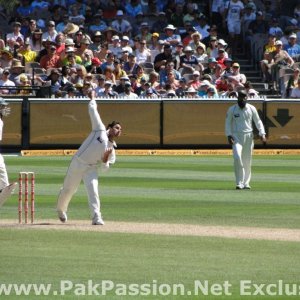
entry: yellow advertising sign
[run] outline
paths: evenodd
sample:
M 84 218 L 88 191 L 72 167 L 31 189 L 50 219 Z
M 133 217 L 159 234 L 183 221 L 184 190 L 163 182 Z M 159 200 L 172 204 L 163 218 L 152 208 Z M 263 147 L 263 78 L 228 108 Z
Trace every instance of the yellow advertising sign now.
M 227 140 L 225 134 L 225 119 L 228 108 L 236 103 L 236 101 L 229 102 L 225 101 L 212 100 L 208 101 L 199 101 L 189 102 L 185 101 L 179 102 L 165 102 L 164 105 L 164 138 L 163 136 L 164 145 L 175 145 L 173 144 L 181 145 L 227 145 Z M 262 110 L 262 102 L 255 102 L 251 102 L 258 110 Z
M 7 101 L 9 104 L 10 109 L 11 107 L 11 112 L 8 116 L 4 116 L 3 119 L 4 125 L 3 134 L 3 138 L 1 142 L 2 145 L 6 145 L 21 146 L 22 140 L 22 103 L 21 101 L 17 102 L 13 102 Z
M 268 138 L 267 145 L 300 145 L 300 102 L 286 101 L 287 102 L 279 101 L 275 101 L 273 102 L 267 102 L 267 124 Z
M 31 101 L 30 106 L 30 144 L 56 145 L 54 144 L 74 145 L 81 144 L 91 130 L 91 122 L 88 113 L 88 100 L 75 102 L 71 101 L 54 102 Z M 124 134 L 118 140 L 118 144 L 159 144 L 160 140 L 160 102 L 139 103 L 110 100 L 110 102 L 98 102 L 98 110 L 105 125 L 113 121 L 119 121 L 122 125 Z

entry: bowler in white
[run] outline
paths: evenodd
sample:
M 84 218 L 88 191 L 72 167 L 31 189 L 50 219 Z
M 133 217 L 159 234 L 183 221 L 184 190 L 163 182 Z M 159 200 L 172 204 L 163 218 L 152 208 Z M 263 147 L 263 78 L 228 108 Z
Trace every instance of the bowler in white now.
M 89 99 L 88 109 L 92 125 L 92 131 L 82 144 L 72 159 L 65 178 L 63 186 L 58 196 L 57 205 L 58 218 L 64 223 L 67 221 L 67 211 L 70 200 L 76 191 L 82 179 L 87 191 L 90 210 L 92 215 L 92 225 L 104 225 L 100 209 L 100 201 L 98 187 L 98 168 L 100 165 L 103 170 L 108 170 L 110 164 L 114 163 L 116 158 L 115 151 L 116 144 L 114 139 L 121 135 L 122 128 L 119 122 L 114 121 L 105 128 L 97 109 L 97 104 L 95 100 L 95 90 L 89 90 L 88 93 Z

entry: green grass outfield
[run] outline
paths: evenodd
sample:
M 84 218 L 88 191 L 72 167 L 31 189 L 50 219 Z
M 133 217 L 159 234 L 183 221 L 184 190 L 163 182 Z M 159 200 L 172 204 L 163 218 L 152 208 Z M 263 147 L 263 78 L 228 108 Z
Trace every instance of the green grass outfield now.
M 5 298 L 16 299 L 172 299 L 270 299 L 275 297 L 259 296 L 240 296 L 239 283 L 245 280 L 251 280 L 253 284 L 274 284 L 273 292 L 281 280 L 287 284 L 296 284 L 298 294 L 300 290 L 300 244 L 296 242 L 230 239 L 226 238 L 111 233 L 52 230 L 36 230 L 30 226 L 19 229 L 0 226 L 0 283 L 49 283 L 53 285 L 50 296 L 17 296 L 13 293 Z M 116 164 L 110 171 L 100 176 L 100 186 L 102 201 L 102 211 L 105 221 L 143 222 L 256 227 L 300 229 L 300 156 L 255 156 L 253 164 L 252 191 L 235 191 L 232 160 L 231 156 L 119 156 Z M 36 175 L 36 219 L 56 219 L 55 206 L 56 198 L 71 157 L 16 157 L 6 156 L 5 159 L 11 180 L 17 180 L 19 171 L 34 171 Z M 149 283 L 154 291 L 157 284 L 183 284 L 187 290 L 192 291 L 192 296 L 155 295 L 143 296 L 116 296 L 114 290 L 105 296 L 88 295 L 77 297 L 73 294 L 83 292 L 83 286 L 89 279 L 94 284 L 110 279 L 114 284 Z M 86 220 L 90 219 L 84 186 L 82 184 L 70 205 L 68 215 L 71 220 L 81 219 Z M 227 281 L 233 286 L 229 289 L 232 295 L 215 296 L 211 292 L 206 296 L 199 292 L 199 296 L 193 295 L 193 286 L 195 280 L 207 281 L 211 284 L 221 284 Z M 17 221 L 17 194 L 13 196 L 0 210 L 0 219 L 13 219 Z M 53 295 L 53 290 L 58 291 L 62 280 L 83 284 L 75 286 L 65 296 Z M 274 299 L 300 299 L 300 296 L 288 297 L 284 295 Z M 255 293 L 253 285 L 250 292 Z

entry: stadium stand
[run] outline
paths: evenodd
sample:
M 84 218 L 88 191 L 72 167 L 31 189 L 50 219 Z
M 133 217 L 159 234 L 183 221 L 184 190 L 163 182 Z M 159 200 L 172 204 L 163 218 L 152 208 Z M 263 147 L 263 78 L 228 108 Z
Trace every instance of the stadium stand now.
M 201 98 L 213 95 L 212 100 L 245 87 L 258 95 L 270 98 L 290 97 L 292 89 L 297 87 L 297 78 L 290 79 L 299 66 L 300 46 L 300 1 L 296 0 L 285 1 L 257 0 L 215 0 L 181 1 L 149 0 L 146 6 L 145 1 L 135 0 L 111 1 L 72 0 L 56 1 L 39 1 L 21 0 L 13 7 L 5 2 L 0 5 L 1 20 L 0 25 L 1 36 L 0 43 L 0 94 L 15 95 L 18 89 L 31 93 L 49 86 L 52 97 L 62 98 L 70 96 L 69 91 L 76 96 L 82 97 L 90 87 L 96 88 L 99 95 L 111 95 L 115 98 L 124 91 L 120 83 L 121 78 L 129 83 L 133 94 L 141 95 L 151 88 L 155 97 L 180 97 L 187 95 L 190 87 L 196 88 L 196 95 Z M 168 79 L 166 67 L 169 62 L 174 62 L 174 79 Z M 195 71 L 200 73 L 199 84 L 192 84 Z M 161 76 L 154 80 L 150 80 L 150 76 L 154 71 Z M 35 88 L 28 89 L 28 83 Z

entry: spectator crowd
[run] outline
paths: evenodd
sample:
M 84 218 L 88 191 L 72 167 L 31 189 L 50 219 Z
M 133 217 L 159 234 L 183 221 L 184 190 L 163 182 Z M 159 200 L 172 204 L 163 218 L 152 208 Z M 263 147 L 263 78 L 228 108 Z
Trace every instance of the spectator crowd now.
M 282 67 L 292 70 L 289 78 L 285 82 L 284 94 L 288 97 L 300 97 L 300 81 L 297 63 L 300 52 L 299 38 L 300 12 L 300 1 L 291 0 L 288 4 L 283 5 L 281 0 L 209 0 L 177 0 L 173 1 L 163 0 L 54 0 L 50 1 L 36 0 L 20 0 L 8 19 L 4 6 L 0 7 L 2 18 L 0 25 L 2 36 L 0 40 L 0 94 L 5 95 L 13 94 L 26 95 L 33 93 L 32 87 L 49 87 L 52 96 L 58 98 L 84 97 L 90 88 L 96 89 L 96 97 L 133 99 L 144 98 L 206 98 L 235 97 L 239 89 L 246 89 L 249 96 L 256 97 L 258 93 L 241 70 L 241 66 L 236 58 L 238 53 L 245 52 L 247 56 L 256 55 L 250 51 L 254 35 L 260 34 L 265 40 L 263 53 L 259 63 L 263 80 L 273 87 L 282 84 L 278 71 Z M 289 7 L 285 16 L 279 13 L 282 6 Z

